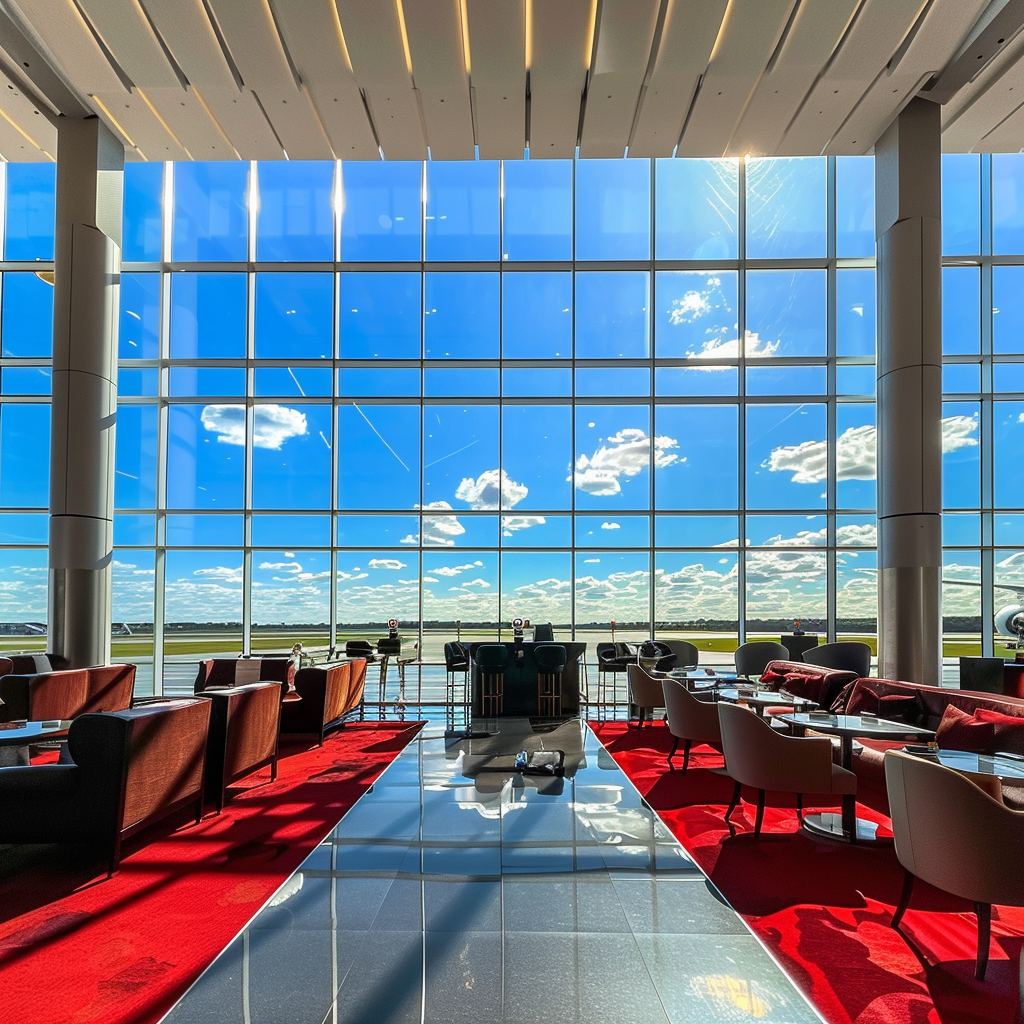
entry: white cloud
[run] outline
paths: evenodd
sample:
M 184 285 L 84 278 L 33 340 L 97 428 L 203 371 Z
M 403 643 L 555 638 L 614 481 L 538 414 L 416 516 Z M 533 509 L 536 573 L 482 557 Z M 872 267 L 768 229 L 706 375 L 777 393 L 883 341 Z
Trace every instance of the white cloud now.
M 274 404 L 255 406 L 254 411 L 254 447 L 277 450 L 290 438 L 307 434 L 308 428 L 305 414 L 296 409 Z M 216 434 L 218 442 L 240 446 L 245 445 L 246 415 L 244 405 L 207 405 L 201 413 L 201 421 L 205 429 Z
M 422 519 L 423 539 L 424 546 L 435 546 L 450 547 L 455 545 L 455 538 L 465 533 L 465 528 L 459 521 L 457 515 L 430 515 Z M 437 510 L 451 510 L 452 506 L 446 501 L 441 500 L 414 507 L 429 512 Z M 403 545 L 419 545 L 420 535 L 410 534 L 398 541 Z
M 291 562 L 266 562 L 260 563 L 258 569 L 263 570 L 276 571 L 280 572 L 301 573 L 303 567 L 298 563 L 293 561 Z
M 459 585 L 466 588 L 473 587 L 484 589 L 490 588 L 491 584 L 487 581 L 480 578 L 469 581 L 465 581 Z
M 395 570 L 399 570 L 407 567 L 406 564 L 396 559 L 384 559 L 372 558 L 368 563 L 369 569 Z
M 536 525 L 542 525 L 547 522 L 544 516 L 512 515 L 514 516 L 502 516 L 502 532 L 503 536 L 508 537 L 512 536 L 513 532 L 530 528 Z
M 876 474 L 877 430 L 872 424 L 848 428 L 837 440 L 837 476 L 839 480 L 875 480 Z M 792 472 L 792 482 L 812 484 L 823 482 L 827 475 L 828 447 L 826 441 L 806 441 L 797 445 L 781 446 L 772 450 L 765 464 L 771 472 Z M 947 454 L 963 448 L 977 446 L 978 419 L 974 416 L 956 415 L 942 419 L 942 451 Z
M 580 455 L 576 462 L 574 477 L 570 477 L 578 489 L 595 496 L 612 496 L 621 492 L 620 478 L 636 476 L 650 464 L 652 441 L 641 428 L 625 428 L 605 439 L 605 443 L 591 456 Z M 662 468 L 680 461 L 679 456 L 670 450 L 679 446 L 675 439 L 665 436 L 655 436 L 653 442 L 655 467 Z
M 669 314 L 669 324 L 678 325 L 693 322 L 710 312 L 712 308 L 708 292 L 701 292 L 694 289 L 685 293 L 682 298 L 673 299 Z
M 479 560 L 473 562 L 455 566 L 444 566 L 431 568 L 429 571 L 434 575 L 446 577 L 451 577 L 459 575 L 472 569 L 482 567 L 484 563 Z
M 620 524 L 615 522 L 604 522 L 600 525 L 602 530 L 617 530 L 621 528 Z
M 468 503 L 473 510 L 497 510 L 501 508 L 512 508 L 527 496 L 529 490 L 526 486 L 511 479 L 504 470 L 492 469 L 482 473 L 475 480 L 471 477 L 463 478 L 455 494 L 456 499 Z
M 193 575 L 202 579 L 211 579 L 241 583 L 243 579 L 242 566 L 236 568 L 219 566 L 217 567 L 203 568 L 194 570 Z
M 725 360 L 737 359 L 741 356 L 739 338 L 714 338 L 704 343 L 699 350 L 687 353 L 687 359 L 696 361 Z M 775 355 L 780 346 L 780 342 L 768 342 L 761 339 L 757 333 L 746 331 L 744 342 L 745 356 L 750 357 L 770 357 Z M 724 369 L 721 367 L 703 367 L 699 369 L 710 371 Z

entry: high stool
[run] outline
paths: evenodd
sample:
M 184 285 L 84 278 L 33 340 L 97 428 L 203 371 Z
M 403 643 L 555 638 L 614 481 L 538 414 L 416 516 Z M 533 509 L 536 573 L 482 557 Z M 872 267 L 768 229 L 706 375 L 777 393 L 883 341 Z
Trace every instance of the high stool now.
M 462 675 L 462 701 L 465 726 L 468 730 L 471 717 L 468 680 L 469 666 L 469 650 L 460 642 L 454 641 L 444 644 L 444 653 L 446 673 L 446 712 L 449 725 L 454 728 L 457 687 L 457 676 Z
M 562 698 L 562 678 L 567 659 L 566 649 L 563 645 L 543 643 L 536 645 L 533 652 L 537 668 L 538 690 L 538 714 L 543 717 L 557 717 L 561 716 Z
M 496 717 L 503 713 L 503 691 L 504 675 L 509 657 L 508 649 L 503 644 L 483 644 L 476 649 L 474 657 L 479 680 L 480 704 L 481 714 L 486 717 Z

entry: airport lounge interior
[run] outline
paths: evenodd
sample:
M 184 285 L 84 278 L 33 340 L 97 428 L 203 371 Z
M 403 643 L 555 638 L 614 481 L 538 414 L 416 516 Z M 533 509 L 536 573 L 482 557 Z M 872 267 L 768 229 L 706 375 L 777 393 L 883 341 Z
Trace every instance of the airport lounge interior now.
M 1024 0 L 0 0 L 0 1024 L 1024 1024 L 1024 49 Z

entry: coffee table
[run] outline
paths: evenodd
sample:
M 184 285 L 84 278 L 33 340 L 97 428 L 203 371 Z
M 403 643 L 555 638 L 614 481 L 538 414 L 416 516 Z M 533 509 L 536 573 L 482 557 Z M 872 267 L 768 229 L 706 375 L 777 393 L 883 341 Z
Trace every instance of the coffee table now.
M 1003 756 L 998 753 L 990 755 L 947 749 L 940 749 L 930 752 L 906 751 L 912 755 L 931 760 L 936 760 L 944 766 L 959 771 L 975 774 L 996 776 L 1001 779 L 1024 780 L 1024 760 Z
M 767 708 L 772 707 L 789 707 L 795 710 L 814 708 L 818 706 L 817 702 L 807 698 L 791 695 L 781 691 L 769 691 L 759 690 L 751 692 L 743 688 L 731 688 L 727 687 L 718 689 L 718 698 L 732 703 L 740 703 L 748 705 L 759 715 L 763 717 Z
M 853 737 L 868 737 L 877 739 L 928 738 L 935 735 L 933 730 L 904 723 L 866 716 L 798 712 L 779 716 L 780 720 L 793 725 L 840 737 L 842 768 L 852 770 Z M 876 823 L 856 817 L 856 795 L 842 795 L 842 813 L 822 812 L 806 815 L 803 819 L 803 827 L 813 834 L 849 842 L 878 842 Z
M 20 721 L 8 723 L 0 723 L 0 767 L 21 766 L 30 764 L 29 745 L 37 742 L 65 740 L 72 720 L 49 720 L 47 721 Z

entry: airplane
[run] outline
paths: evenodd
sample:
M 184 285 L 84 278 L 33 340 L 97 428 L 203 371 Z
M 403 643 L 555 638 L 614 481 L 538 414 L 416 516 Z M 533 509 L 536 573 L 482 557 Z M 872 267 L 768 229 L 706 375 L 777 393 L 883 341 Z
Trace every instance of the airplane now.
M 1009 645 L 1012 649 L 1024 649 L 1024 585 L 1014 585 L 995 583 L 993 588 L 1010 591 L 1017 596 L 1018 602 L 1004 606 L 995 613 L 994 618 L 995 631 L 998 635 L 1014 638 Z M 962 586 L 982 586 L 981 582 L 962 580 L 943 579 L 942 584 Z

